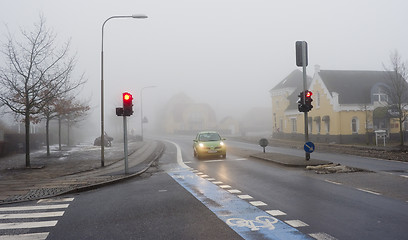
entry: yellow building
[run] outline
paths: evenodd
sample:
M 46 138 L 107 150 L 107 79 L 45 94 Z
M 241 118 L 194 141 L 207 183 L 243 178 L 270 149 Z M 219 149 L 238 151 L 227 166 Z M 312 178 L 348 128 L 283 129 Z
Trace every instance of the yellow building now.
M 398 120 L 390 114 L 387 79 L 390 75 L 383 71 L 355 71 L 321 70 L 317 65 L 312 79 L 308 78 L 308 88 L 313 94 L 313 108 L 308 114 L 308 127 L 310 140 L 320 142 L 328 142 L 345 143 L 373 141 L 374 130 L 386 130 L 388 137 L 393 136 L 398 137 L 399 129 Z M 298 111 L 297 102 L 299 93 L 303 90 L 303 77 L 301 71 L 295 70 L 272 89 L 270 91 L 272 106 L 274 137 L 283 138 L 289 138 L 302 140 L 304 136 L 304 114 Z

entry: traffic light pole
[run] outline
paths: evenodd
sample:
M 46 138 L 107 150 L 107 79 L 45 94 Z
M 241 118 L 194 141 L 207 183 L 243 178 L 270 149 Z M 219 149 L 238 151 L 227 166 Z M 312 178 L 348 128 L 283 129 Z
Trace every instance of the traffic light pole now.
M 306 99 L 307 83 L 306 65 L 307 59 L 307 48 L 306 43 L 304 40 L 302 43 L 302 58 L 303 78 L 303 90 L 304 88 L 303 95 L 304 93 L 303 100 L 303 104 L 305 107 L 306 103 Z M 308 113 L 306 110 L 304 113 L 304 126 L 305 132 L 304 130 L 305 139 L 305 143 L 309 141 L 308 132 Z M 305 154 L 305 158 L 307 162 L 310 158 L 310 153 L 306 152 Z
M 123 120 L 124 132 L 124 152 L 125 168 L 125 174 L 128 174 L 128 147 L 127 130 L 127 118 L 124 114 L 123 116 Z

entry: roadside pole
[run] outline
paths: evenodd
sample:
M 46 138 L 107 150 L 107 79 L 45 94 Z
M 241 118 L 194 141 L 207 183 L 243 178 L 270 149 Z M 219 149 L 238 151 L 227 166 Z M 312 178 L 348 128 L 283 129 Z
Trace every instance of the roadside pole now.
M 303 101 L 304 101 L 303 104 L 306 105 L 306 101 L 307 81 L 307 76 L 306 72 L 307 58 L 307 43 L 304 41 L 302 41 L 302 58 L 303 78 L 303 94 L 304 92 Z M 309 142 L 308 131 L 308 113 L 306 110 L 304 113 L 304 128 L 305 142 Z M 306 162 L 307 161 L 310 159 L 310 153 L 306 152 L 305 155 Z
M 123 115 L 123 119 L 124 133 L 124 152 L 125 168 L 125 174 L 128 174 L 128 147 L 127 130 L 127 122 L 126 117 L 127 116 Z

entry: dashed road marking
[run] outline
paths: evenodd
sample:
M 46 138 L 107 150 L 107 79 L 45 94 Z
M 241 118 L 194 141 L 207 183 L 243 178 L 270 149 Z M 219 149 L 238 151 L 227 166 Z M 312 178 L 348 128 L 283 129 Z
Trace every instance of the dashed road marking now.
M 33 228 L 52 227 L 56 225 L 58 221 L 54 220 L 52 221 L 45 221 L 31 222 L 5 223 L 0 223 L 0 230 L 19 229 Z
M 210 176 L 203 174 L 205 175 L 201 175 L 202 178 L 208 178 Z
M 338 185 L 342 185 L 342 183 L 337 182 L 330 180 L 325 179 L 324 181 L 330 183 Z
M 317 240 L 337 240 L 336 238 L 332 237 L 332 236 L 325 233 L 313 233 L 308 235 L 316 239 Z
M 31 206 L 13 207 L 0 207 L 0 212 L 9 211 L 23 211 L 36 210 L 40 210 L 57 209 L 66 208 L 70 205 L 68 204 L 58 204 L 56 205 L 49 205 L 35 206 Z
M 0 214 L 0 219 L 19 219 L 36 218 L 41 218 L 54 217 L 58 217 L 63 216 L 64 212 L 65 211 L 59 211 L 57 212 L 49 212 L 33 213 L 29 213 L 11 214 Z
M 206 163 L 217 162 L 222 162 L 226 160 L 205 160 L 207 161 L 202 161 Z
M 231 188 L 231 186 L 229 185 L 219 185 L 219 187 L 224 189 L 229 188 Z
M 310 226 L 302 221 L 298 220 L 287 220 L 285 221 L 283 221 L 291 226 L 296 228 Z
M 241 191 L 236 189 L 232 189 L 230 190 L 226 190 L 229 192 L 234 194 L 241 193 Z
M 61 210 L 68 208 L 69 204 L 57 204 L 63 202 L 72 202 L 75 198 L 57 198 L 53 199 L 44 199 L 37 201 L 36 205 L 12 207 L 0 207 L 0 221 L 1 219 L 0 228 L 0 240 L 44 240 L 48 237 L 49 233 L 48 231 L 43 231 L 48 228 L 53 227 L 58 223 L 58 219 L 64 215 L 64 211 Z M 30 234 L 25 233 L 13 235 L 5 235 L 10 233 L 10 231 L 17 232 L 25 232 L 30 231 Z M 41 220 L 37 220 L 47 218 L 47 221 Z M 49 211 L 59 209 L 60 211 Z
M 58 199 L 41 199 L 36 202 L 39 203 L 50 203 L 65 202 L 71 202 L 75 199 L 73 198 L 60 198 Z
M 223 182 L 219 181 L 214 181 L 211 183 L 218 185 L 219 184 L 223 184 Z
M 250 204 L 252 204 L 254 206 L 266 206 L 267 204 L 261 201 L 251 201 Z
M 287 215 L 286 213 L 279 210 L 266 210 L 268 211 L 264 211 L 273 216 L 280 216 Z
M 6 235 L 0 236 L 0 240 L 42 240 L 47 238 L 49 234 L 48 232 L 43 232 L 45 233 L 32 233 L 28 234 L 12 235 Z
M 215 181 L 217 179 L 211 178 L 206 178 L 206 180 L 211 181 Z
M 367 193 L 368 193 L 376 195 L 381 195 L 381 193 L 376 192 L 365 189 L 359 188 L 356 189 Z
M 253 197 L 249 195 L 239 195 L 237 196 L 241 199 L 252 199 Z

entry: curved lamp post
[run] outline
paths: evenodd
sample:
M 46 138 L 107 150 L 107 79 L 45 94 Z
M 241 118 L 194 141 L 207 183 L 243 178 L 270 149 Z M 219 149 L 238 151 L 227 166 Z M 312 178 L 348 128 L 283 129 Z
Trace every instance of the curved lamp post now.
M 143 97 L 142 99 L 143 90 L 147 88 L 154 88 L 158 86 L 146 86 L 148 87 L 143 87 L 140 92 L 140 96 L 141 110 L 141 141 L 143 141 L 143 106 L 142 101 Z
M 103 66 L 104 66 L 103 62 L 104 36 L 104 29 L 105 25 L 110 19 L 119 18 L 137 18 L 142 19 L 147 18 L 147 16 L 142 14 L 135 14 L 131 15 L 126 15 L 112 16 L 108 18 L 103 22 L 102 27 L 102 36 L 101 57 L 101 166 L 104 167 L 104 80 L 103 76 L 104 70 Z

